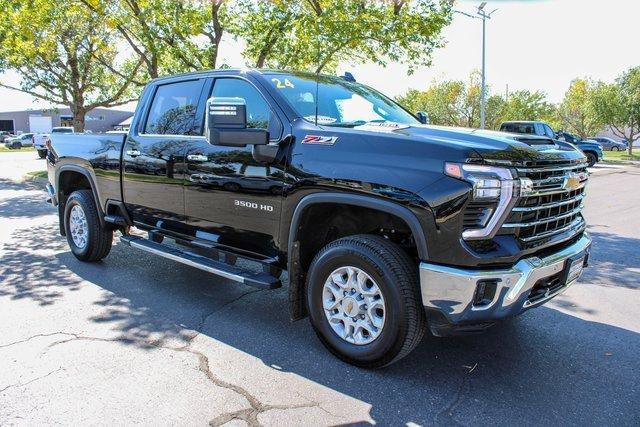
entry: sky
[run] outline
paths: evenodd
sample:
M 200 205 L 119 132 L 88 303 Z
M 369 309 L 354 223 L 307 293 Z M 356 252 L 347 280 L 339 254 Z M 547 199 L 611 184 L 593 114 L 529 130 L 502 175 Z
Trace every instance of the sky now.
M 552 102 L 560 102 L 572 79 L 578 77 L 588 77 L 598 80 L 611 81 L 628 68 L 639 65 L 638 44 L 640 37 L 640 0 L 608 0 L 604 2 L 596 0 L 489 0 L 485 10 L 498 9 L 487 23 L 487 50 L 486 79 L 492 91 L 504 93 L 508 85 L 509 91 L 524 89 L 545 91 Z M 481 20 L 455 13 L 453 23 L 442 32 L 447 44 L 435 52 L 431 66 L 419 68 L 411 77 L 406 75 L 407 66 L 390 62 L 386 68 L 373 64 L 341 64 L 339 72 L 348 70 L 360 81 L 392 96 L 401 95 L 411 88 L 424 89 L 435 79 L 467 79 L 472 70 L 481 68 L 481 45 L 482 41 Z M 47 107 L 48 103 L 34 101 L 32 96 L 0 87 L 0 111 L 7 111 Z M 227 40 L 223 44 L 221 56 L 228 65 L 240 67 L 244 65 L 237 43 Z M 458 10 L 473 14 L 480 1 L 458 0 L 454 7 Z M 0 77 L 2 81 L 12 85 L 20 84 L 17 75 L 9 73 Z M 136 104 L 129 104 L 124 109 L 133 109 Z

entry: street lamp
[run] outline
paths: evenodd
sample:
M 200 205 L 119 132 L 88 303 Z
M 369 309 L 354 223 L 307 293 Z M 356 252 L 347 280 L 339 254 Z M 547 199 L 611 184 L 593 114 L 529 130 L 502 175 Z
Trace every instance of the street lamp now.
M 462 11 L 455 10 L 453 11 L 471 18 L 478 19 L 482 19 L 482 61 L 481 84 L 481 97 L 480 120 L 480 128 L 485 129 L 486 107 L 486 20 L 491 19 L 491 15 L 499 9 L 495 9 L 487 14 L 484 9 L 487 3 L 485 0 L 477 7 L 476 15 L 472 15 Z

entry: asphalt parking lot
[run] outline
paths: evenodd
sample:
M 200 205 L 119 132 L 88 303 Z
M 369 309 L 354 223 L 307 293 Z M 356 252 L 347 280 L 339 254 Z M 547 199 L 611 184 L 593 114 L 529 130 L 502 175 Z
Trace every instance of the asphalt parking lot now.
M 255 425 L 325 425 L 367 423 L 387 425 L 513 424 L 640 425 L 640 166 L 596 166 L 589 185 L 585 213 L 594 242 L 590 265 L 579 283 L 547 305 L 476 336 L 460 338 L 426 338 L 411 355 L 386 370 L 366 371 L 344 364 L 325 351 L 306 320 L 289 323 L 286 287 L 273 291 L 260 291 L 210 276 L 206 273 L 116 244 L 109 257 L 99 264 L 82 264 L 74 258 L 57 230 L 55 210 L 45 203 L 41 184 L 22 180 L 27 171 L 44 169 L 44 162 L 29 153 L 0 153 L 0 424 L 54 424 Z

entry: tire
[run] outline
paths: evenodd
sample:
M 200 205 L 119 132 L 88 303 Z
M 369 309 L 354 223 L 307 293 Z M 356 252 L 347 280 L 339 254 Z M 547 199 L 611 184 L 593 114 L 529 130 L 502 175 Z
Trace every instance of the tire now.
M 597 162 L 597 156 L 590 152 L 585 153 L 585 154 L 587 158 L 588 164 L 589 167 L 593 167 Z
M 328 244 L 316 255 L 309 269 L 307 279 L 307 306 L 313 328 L 320 340 L 335 356 L 348 363 L 365 368 L 377 368 L 389 365 L 410 353 L 422 339 L 426 328 L 426 322 L 418 287 L 418 269 L 405 252 L 393 243 L 381 237 L 373 235 L 357 235 L 339 239 Z M 351 321 L 345 311 L 353 309 L 353 303 L 359 298 L 358 293 L 354 294 L 347 293 L 339 305 L 336 299 L 327 298 L 325 283 L 336 283 L 328 279 L 334 273 L 343 278 L 339 272 L 348 267 L 364 273 L 370 279 L 380 292 L 383 308 L 381 312 L 376 308 L 378 314 L 383 313 L 383 320 L 376 336 L 360 331 L 360 336 L 365 338 L 358 344 L 349 341 L 338 334 L 332 325 L 346 325 L 345 321 Z M 323 306 L 324 302 L 338 304 L 338 314 L 330 314 Z M 356 308 L 367 309 L 367 305 L 358 305 L 365 301 L 379 307 L 380 301 L 369 299 L 356 302 Z M 360 314 L 350 319 L 363 319 L 371 320 L 370 314 Z M 327 316 L 331 315 L 339 321 L 330 323 Z M 351 333 L 351 339 L 355 339 L 355 334 Z M 366 284 L 371 285 L 367 278 Z M 345 308 L 344 303 L 349 300 Z
M 17 141 L 12 144 L 13 149 L 18 149 L 18 150 L 22 148 L 22 146 L 21 142 Z
M 99 215 L 91 190 L 79 190 L 72 193 L 67 200 L 64 213 L 64 224 L 67 240 L 70 248 L 74 256 L 81 261 L 92 262 L 99 261 L 108 255 L 112 246 L 113 236 L 113 231 L 100 226 Z M 82 213 L 86 221 L 85 226 L 81 227 L 82 232 L 86 228 L 84 244 L 75 241 L 73 236 L 71 220 L 72 211 L 76 214 Z
M 36 150 L 38 151 L 38 155 L 40 159 L 42 159 L 46 158 L 47 152 L 46 150 Z
M 611 148 L 611 151 L 618 151 L 620 150 L 619 147 L 614 146 L 614 147 Z

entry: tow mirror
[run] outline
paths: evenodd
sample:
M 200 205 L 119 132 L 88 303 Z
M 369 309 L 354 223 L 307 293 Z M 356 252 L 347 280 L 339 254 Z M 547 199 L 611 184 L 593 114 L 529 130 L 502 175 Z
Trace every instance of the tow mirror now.
M 429 120 L 428 115 L 427 113 L 423 111 L 420 111 L 416 113 L 416 116 L 420 122 L 420 123 L 425 124 L 429 124 Z
M 266 145 L 269 141 L 269 132 L 265 129 L 247 129 L 246 104 L 244 98 L 216 97 L 208 98 L 206 105 L 205 134 L 208 142 L 213 145 L 244 147 L 247 145 Z

